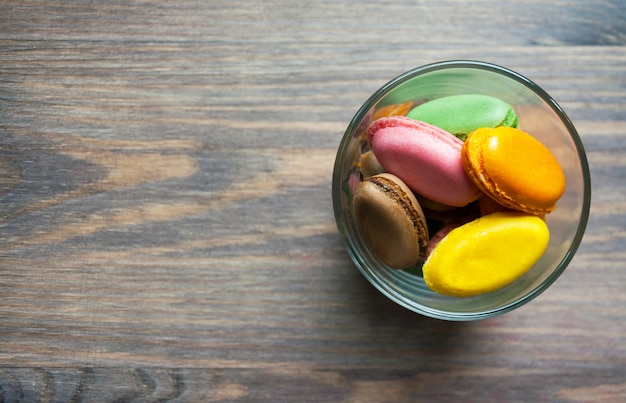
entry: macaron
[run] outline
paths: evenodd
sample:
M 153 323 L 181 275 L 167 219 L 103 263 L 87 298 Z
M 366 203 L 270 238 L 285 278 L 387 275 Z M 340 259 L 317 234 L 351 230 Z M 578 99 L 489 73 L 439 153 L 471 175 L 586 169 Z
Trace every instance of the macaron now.
M 554 209 L 557 201 L 565 191 L 566 183 L 565 176 L 558 162 L 547 147 L 529 134 L 515 128 L 505 127 L 480 128 L 469 135 L 462 147 L 462 163 L 469 177 L 484 193 L 500 204 L 512 209 L 538 215 L 547 214 Z
M 392 174 L 384 173 L 366 178 L 355 189 L 353 201 L 353 210 L 356 227 L 359 233 L 370 250 L 381 262 L 394 269 L 404 269 L 414 266 L 424 259 L 426 248 L 429 238 L 426 220 L 420 206 L 412 192 L 402 180 Z
M 540 217 L 515 211 L 514 213 L 496 213 L 481 217 L 452 230 L 440 240 L 429 255 L 422 268 L 424 281 L 429 288 L 439 294 L 456 297 L 470 297 L 494 291 L 510 284 L 529 270 L 541 257 L 547 248 L 550 236 L 547 225 Z
M 375 120 L 384 117 L 398 116 L 405 115 L 410 111 L 413 105 L 413 101 L 410 101 L 399 104 L 390 104 L 379 108 L 374 111 L 372 119 Z
M 361 157 L 359 160 L 359 167 L 361 174 L 362 172 L 363 177 L 367 177 L 375 175 L 384 172 L 384 168 L 380 164 L 376 158 L 373 152 L 370 150 L 361 155 Z
M 410 118 L 430 123 L 451 133 L 463 140 L 473 131 L 482 127 L 494 128 L 500 126 L 518 127 L 518 117 L 511 106 L 500 99 L 485 95 L 477 94 L 463 94 L 443 97 L 426 102 L 415 107 L 406 115 Z
M 479 217 L 470 214 L 464 214 L 456 217 L 442 226 L 431 236 L 427 246 L 426 254 L 426 258 L 428 258 L 434 249 L 442 239 L 443 239 L 453 230 Z
M 401 116 L 395 116 L 375 120 L 369 127 L 367 132 L 368 142 L 378 161 L 386 171 L 397 176 L 415 192 L 431 200 L 445 205 L 459 207 L 464 206 L 475 200 L 480 196 L 480 192 L 465 172 L 461 160 L 462 141 L 444 130 L 430 124 Z

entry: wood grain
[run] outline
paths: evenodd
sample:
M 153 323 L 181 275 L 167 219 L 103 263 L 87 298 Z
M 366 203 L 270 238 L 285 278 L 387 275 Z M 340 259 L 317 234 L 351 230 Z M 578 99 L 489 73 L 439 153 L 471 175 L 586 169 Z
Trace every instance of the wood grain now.
M 294 4 L 283 0 L 83 2 L 4 1 L 0 10 L 0 401 L 498 401 L 616 402 L 626 400 L 626 202 L 626 132 L 626 7 L 621 0 L 550 2 L 540 1 L 325 1 Z M 567 112 L 581 135 L 591 167 L 593 199 L 589 224 L 582 246 L 563 276 L 545 293 L 525 307 L 504 316 L 473 323 L 452 323 L 423 318 L 393 304 L 362 278 L 348 257 L 334 223 L 330 184 L 336 148 L 352 116 L 369 95 L 390 79 L 413 67 L 445 59 L 478 59 L 500 64 L 524 74 L 548 91 Z

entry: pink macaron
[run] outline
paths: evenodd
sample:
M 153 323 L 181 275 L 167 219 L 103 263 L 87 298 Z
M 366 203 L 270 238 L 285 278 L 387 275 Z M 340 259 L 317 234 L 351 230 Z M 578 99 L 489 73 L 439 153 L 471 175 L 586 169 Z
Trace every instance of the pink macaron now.
M 395 175 L 403 181 L 415 192 L 431 200 L 450 206 L 464 206 L 478 198 L 481 193 L 464 171 L 461 158 L 462 141 L 444 130 L 430 124 L 408 118 L 404 116 L 396 116 L 385 118 L 381 118 L 373 122 L 368 129 L 368 143 L 379 162 L 386 171 Z

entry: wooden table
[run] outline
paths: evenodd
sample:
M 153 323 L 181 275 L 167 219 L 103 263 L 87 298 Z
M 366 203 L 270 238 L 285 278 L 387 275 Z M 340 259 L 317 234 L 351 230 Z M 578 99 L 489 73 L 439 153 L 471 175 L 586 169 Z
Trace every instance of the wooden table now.
M 365 401 L 625 401 L 626 395 L 626 4 L 621 0 L 532 1 L 333 1 L 313 2 L 279 1 L 8 1 L 0 6 L 0 401 Z M 335 225 L 331 200 L 331 178 L 336 148 L 351 117 L 373 91 L 402 72 L 427 63 L 451 59 L 475 59 L 501 64 L 525 75 L 548 91 L 572 118 L 585 145 L 591 169 L 593 193 L 590 221 L 583 243 L 568 269 L 550 289 L 526 306 L 504 316 L 471 323 L 448 322 L 422 317 L 391 303 L 363 278 L 347 255 Z

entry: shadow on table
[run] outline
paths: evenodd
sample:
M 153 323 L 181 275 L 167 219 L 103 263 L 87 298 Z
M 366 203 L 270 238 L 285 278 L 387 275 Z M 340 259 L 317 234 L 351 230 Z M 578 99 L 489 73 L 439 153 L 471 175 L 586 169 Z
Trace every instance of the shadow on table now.
M 351 308 L 354 314 L 353 319 L 363 332 L 359 339 L 370 348 L 377 349 L 394 355 L 415 358 L 427 356 L 435 356 L 439 360 L 453 354 L 457 354 L 461 351 L 471 349 L 470 335 L 477 329 L 488 325 L 496 319 L 474 322 L 458 322 L 435 319 L 418 314 L 396 304 L 381 293 L 357 272 L 355 268 L 351 281 L 353 304 Z

